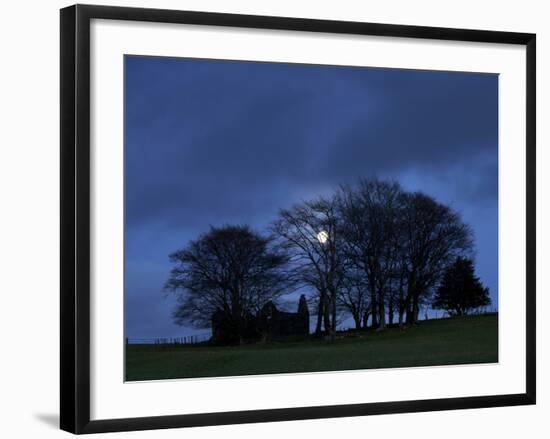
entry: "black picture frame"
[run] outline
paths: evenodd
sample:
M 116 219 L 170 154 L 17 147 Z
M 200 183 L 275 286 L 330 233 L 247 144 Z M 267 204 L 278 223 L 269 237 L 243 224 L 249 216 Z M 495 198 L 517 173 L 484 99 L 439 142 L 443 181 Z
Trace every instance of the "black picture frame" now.
M 536 120 L 536 35 L 528 33 L 522 33 L 412 26 L 214 13 L 102 6 L 76 5 L 61 9 L 60 73 L 61 95 L 61 164 L 61 275 L 60 423 L 61 429 L 77 434 L 137 430 L 312 419 L 316 418 L 356 416 L 535 404 L 536 396 L 535 304 L 536 210 L 535 164 Z M 212 413 L 188 414 L 120 419 L 90 420 L 90 141 L 90 23 L 91 19 L 125 20 L 313 32 L 496 43 L 526 46 L 526 162 L 527 166 L 526 259 L 526 392 L 517 394 L 307 407 Z

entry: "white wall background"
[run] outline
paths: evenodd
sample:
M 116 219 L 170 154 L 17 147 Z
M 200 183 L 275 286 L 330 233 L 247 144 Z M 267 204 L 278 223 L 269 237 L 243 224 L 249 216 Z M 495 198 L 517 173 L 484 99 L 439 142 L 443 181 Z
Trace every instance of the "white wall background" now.
M 0 18 L 0 207 L 0 434 L 4 437 L 60 437 L 67 434 L 58 430 L 58 363 L 59 205 L 58 120 L 59 30 L 58 9 L 71 3 L 56 1 L 31 1 L 3 3 Z M 544 174 L 550 163 L 550 153 L 542 147 L 547 143 L 550 129 L 543 123 L 549 119 L 550 89 L 546 80 L 550 75 L 550 12 L 544 1 L 528 0 L 510 2 L 491 0 L 432 1 L 428 0 L 387 0 L 382 2 L 271 0 L 260 2 L 249 0 L 219 0 L 93 1 L 89 3 L 319 18 L 529 32 L 537 32 L 538 58 L 538 317 L 538 406 L 307 421 L 147 432 L 122 433 L 112 437 L 170 438 L 185 435 L 189 438 L 239 437 L 244 438 L 263 437 L 267 438 L 308 436 L 317 438 L 352 437 L 397 437 L 405 435 L 409 438 L 547 437 L 550 432 L 550 381 L 545 377 L 544 368 L 548 367 L 550 326 L 542 317 L 547 302 L 543 293 L 550 289 L 550 279 L 546 274 L 550 265 L 550 232 L 542 226 L 550 222 L 550 174 Z

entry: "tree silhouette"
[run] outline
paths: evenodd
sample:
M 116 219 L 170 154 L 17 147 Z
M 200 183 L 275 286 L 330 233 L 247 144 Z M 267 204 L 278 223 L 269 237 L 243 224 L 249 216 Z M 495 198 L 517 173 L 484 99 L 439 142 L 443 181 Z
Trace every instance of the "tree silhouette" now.
M 298 288 L 309 287 L 311 296 L 316 302 L 316 335 L 325 332 L 333 337 L 342 314 L 353 317 L 356 328 L 371 326 L 381 330 L 392 324 L 397 314 L 399 326 L 416 324 L 421 307 L 431 306 L 435 309 L 443 309 L 452 315 L 461 315 L 490 303 L 488 292 L 474 275 L 473 261 L 468 258 L 475 248 L 471 229 L 452 208 L 421 192 L 407 192 L 395 180 L 361 179 L 354 184 L 342 186 L 331 195 L 301 202 L 287 209 L 282 209 L 270 226 L 271 237 L 266 237 L 251 230 L 249 226 L 226 226 L 212 229 L 169 257 L 174 265 L 165 288 L 178 296 L 178 304 L 173 316 L 178 324 L 189 322 L 196 326 L 209 327 L 215 318 L 217 327 L 222 327 L 234 342 L 249 338 L 248 329 L 255 327 L 252 321 L 267 302 L 293 292 Z
M 355 187 L 348 186 L 341 188 L 338 198 L 338 204 L 341 217 L 342 233 L 345 242 L 344 246 L 346 258 L 351 266 L 363 273 L 365 282 L 370 294 L 370 312 L 372 320 L 372 326 L 381 329 L 386 328 L 386 303 L 391 285 L 400 261 L 400 240 L 399 231 L 401 186 L 396 182 L 392 181 L 388 182 L 376 179 L 361 179 Z
M 352 316 L 356 330 L 366 326 L 371 312 L 371 306 L 369 292 L 367 283 L 361 271 L 348 266 L 345 272 L 345 274 L 338 296 L 338 301 L 339 309 L 344 313 Z
M 458 257 L 455 261 L 445 272 L 441 284 L 437 290 L 432 306 L 435 309 L 443 309 L 453 316 L 459 316 L 468 314 L 471 310 L 490 305 L 491 301 L 489 295 L 488 289 L 482 285 L 478 277 L 475 277 L 473 261 L 470 259 Z
M 174 317 L 177 324 L 189 322 L 198 327 L 210 327 L 213 314 L 222 315 L 225 327 L 231 335 L 232 341 L 242 341 L 251 319 L 264 304 L 288 292 L 289 284 L 288 277 L 283 270 L 289 258 L 284 254 L 271 248 L 271 239 L 254 232 L 247 226 L 226 226 L 219 228 L 211 227 L 209 232 L 190 242 L 185 248 L 170 255 L 170 260 L 175 265 L 164 288 L 178 295 L 178 305 L 174 313 Z
M 471 228 L 461 220 L 460 215 L 449 207 L 438 202 L 434 198 L 419 192 L 402 194 L 402 208 L 400 212 L 401 223 L 400 234 L 400 243 L 402 262 L 403 287 L 406 292 L 404 296 L 404 310 L 406 314 L 406 324 L 413 324 L 417 322 L 420 308 L 423 304 L 429 304 L 430 295 L 444 274 L 447 267 L 458 257 L 469 255 L 473 249 L 473 241 Z
M 337 324 L 337 307 L 338 295 L 343 279 L 343 262 L 341 250 L 342 241 L 339 232 L 338 217 L 335 205 L 332 198 L 318 198 L 318 199 L 297 204 L 291 208 L 280 210 L 278 218 L 273 222 L 271 227 L 272 231 L 278 238 L 280 245 L 291 257 L 291 264 L 293 268 L 293 278 L 302 285 L 314 287 L 317 301 L 317 317 L 315 333 L 319 335 L 322 329 L 322 322 L 327 333 L 334 334 Z

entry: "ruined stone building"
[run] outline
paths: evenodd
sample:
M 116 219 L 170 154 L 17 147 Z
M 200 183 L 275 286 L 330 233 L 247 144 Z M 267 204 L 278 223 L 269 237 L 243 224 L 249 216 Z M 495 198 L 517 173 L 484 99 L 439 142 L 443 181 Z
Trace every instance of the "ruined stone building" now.
M 282 336 L 297 335 L 305 335 L 309 334 L 309 312 L 307 302 L 305 296 L 301 294 L 298 304 L 297 312 L 287 312 L 278 310 L 275 304 L 271 300 L 265 304 L 257 315 L 250 314 L 238 324 L 240 328 L 236 329 L 236 324 L 221 310 L 217 310 L 212 316 L 212 341 L 222 344 L 229 344 L 244 340 L 265 339 Z

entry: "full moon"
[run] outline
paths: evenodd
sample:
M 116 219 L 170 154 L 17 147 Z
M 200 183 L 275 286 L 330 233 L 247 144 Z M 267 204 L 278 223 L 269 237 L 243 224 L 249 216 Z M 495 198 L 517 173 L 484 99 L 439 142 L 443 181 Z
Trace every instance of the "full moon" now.
M 323 244 L 328 240 L 328 234 L 326 231 L 322 231 L 317 234 L 317 238 L 320 243 Z

